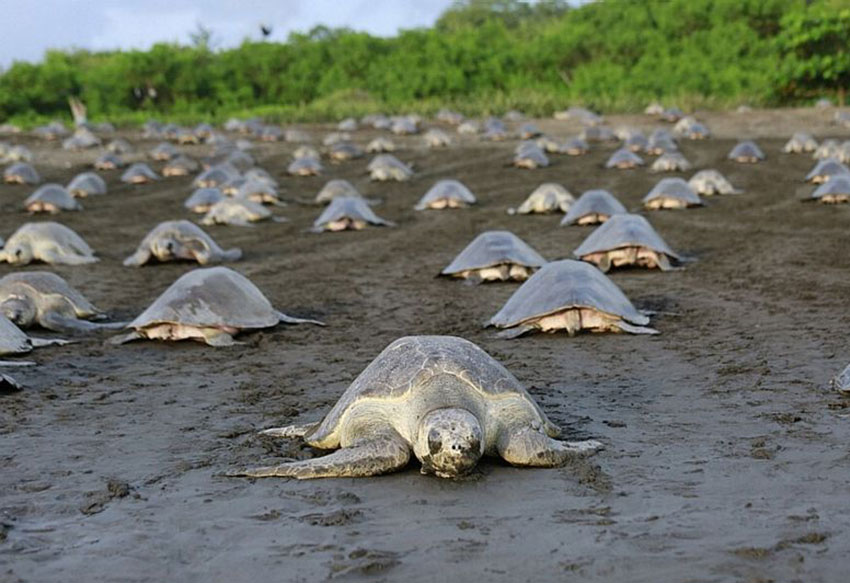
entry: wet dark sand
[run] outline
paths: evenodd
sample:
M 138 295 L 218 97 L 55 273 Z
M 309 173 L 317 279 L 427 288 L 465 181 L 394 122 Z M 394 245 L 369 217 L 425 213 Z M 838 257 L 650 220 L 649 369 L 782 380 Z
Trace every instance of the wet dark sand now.
M 312 197 L 328 178 L 349 178 L 366 196 L 384 199 L 376 212 L 399 227 L 320 235 L 305 233 L 320 208 L 294 204 L 275 211 L 291 222 L 207 229 L 222 246 L 242 246 L 245 260 L 231 265 L 252 279 L 280 309 L 292 315 L 324 319 L 329 327 L 283 326 L 242 337 L 245 346 L 217 350 L 196 343 L 103 346 L 103 336 L 33 352 L 37 367 L 6 369 L 27 386 L 21 393 L 0 396 L 0 581 L 313 581 L 339 577 L 392 581 L 776 581 L 835 582 L 846 578 L 850 548 L 849 402 L 830 390 L 827 381 L 850 361 L 848 297 L 850 293 L 850 207 L 803 204 L 797 199 L 811 190 L 801 179 L 814 163 L 808 156 L 779 154 L 786 137 L 799 128 L 846 139 L 849 133 L 826 123 L 832 114 L 810 111 L 702 115 L 717 137 L 681 145 L 696 169 L 716 167 L 746 194 L 708 199 L 706 208 L 646 215 L 673 248 L 697 260 L 679 273 L 619 271 L 612 278 L 640 308 L 657 310 L 658 337 L 540 335 L 509 341 L 480 328 L 516 288 L 516 284 L 470 286 L 433 277 L 474 236 L 485 229 L 510 229 L 550 259 L 566 257 L 591 230 L 558 227 L 560 216 L 512 217 L 505 214 L 542 181 L 561 181 L 576 195 L 589 188 L 608 188 L 632 209 L 663 174 L 601 169 L 613 146 L 597 146 L 587 157 L 554 157 L 550 168 L 527 172 L 505 166 L 515 142 L 488 145 L 466 137 L 445 151 L 426 151 L 418 138 L 403 138 L 399 158 L 417 165 L 411 183 L 372 184 L 363 172 L 369 158 L 328 166 L 322 178 L 284 177 L 293 144 L 263 145 L 254 152 L 263 166 L 281 179 L 286 199 Z M 406 334 L 456 334 L 476 342 L 517 376 L 569 438 L 600 438 L 607 449 L 584 462 L 553 470 L 517 469 L 489 460 L 468 480 L 453 482 L 420 475 L 415 463 L 403 472 L 379 478 L 306 481 L 221 478 L 226 470 L 315 454 L 297 443 L 256 437 L 262 427 L 321 418 L 354 377 L 389 341 Z M 190 192 L 189 179 L 176 178 L 141 187 L 122 186 L 112 171 L 109 195 L 83 201 L 85 211 L 55 218 L 81 233 L 102 259 L 93 266 L 53 268 L 116 319 L 131 319 L 191 265 L 172 264 L 133 269 L 120 266 L 149 229 L 161 220 L 190 217 L 181 204 Z M 417 213 L 411 207 L 438 178 L 460 178 L 478 195 L 481 204 L 468 210 Z M 19 137 L 39 154 L 36 165 L 49 181 L 67 182 L 95 153 L 64 154 L 58 146 Z M 19 205 L 32 188 L 0 185 L 0 234 L 7 237 L 28 218 Z M 754 137 L 769 156 L 763 165 L 740 165 L 724 160 L 736 137 Z M 570 123 L 544 121 L 545 129 L 562 138 L 576 131 Z M 376 132 L 354 133 L 362 145 Z M 644 117 L 612 119 L 644 125 Z

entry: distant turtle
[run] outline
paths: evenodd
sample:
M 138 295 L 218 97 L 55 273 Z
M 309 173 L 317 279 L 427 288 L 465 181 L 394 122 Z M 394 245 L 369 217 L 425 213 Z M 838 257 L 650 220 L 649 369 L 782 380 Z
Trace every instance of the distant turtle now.
M 219 162 L 219 165 L 229 168 L 236 173 L 246 172 L 255 166 L 256 162 L 253 156 L 247 152 L 239 150 L 231 151 Z
M 432 128 L 423 134 L 423 141 L 428 148 L 441 148 L 451 146 L 452 141 L 448 134 L 440 129 Z
M 706 196 L 719 195 L 739 194 L 741 191 L 733 187 L 731 183 L 717 170 L 709 169 L 702 170 L 693 175 L 687 183 L 697 194 Z
M 435 183 L 423 196 L 413 209 L 418 210 L 437 210 L 449 208 L 463 208 L 477 203 L 476 199 L 474 195 L 464 184 L 457 180 L 449 179 L 443 179 Z
M 695 206 L 702 206 L 703 203 L 699 196 L 689 185 L 683 178 L 665 178 L 658 182 L 642 200 L 644 208 L 651 210 L 668 209 L 683 209 Z
M 672 107 L 665 108 L 659 116 L 661 120 L 672 123 L 676 122 L 685 116 L 684 112 L 680 108 L 675 106 L 670 106 Z
M 245 171 L 244 176 L 247 180 L 251 180 L 264 183 L 277 189 L 279 185 L 277 180 L 267 171 L 259 167 L 254 167 Z
M 162 161 L 167 161 L 179 155 L 180 151 L 172 144 L 167 142 L 158 143 L 153 149 L 150 150 L 149 155 L 153 160 Z
M 379 136 L 370 141 L 365 150 L 370 153 L 379 153 L 392 152 L 396 150 L 396 147 L 394 143 L 390 138 L 383 136 Z
M 194 269 L 180 277 L 153 302 L 148 308 L 126 327 L 133 329 L 129 333 L 112 339 L 113 345 L 140 339 L 176 341 L 190 339 L 219 347 L 238 344 L 232 337 L 240 332 L 273 327 L 281 322 L 291 324 L 309 323 L 323 325 L 318 321 L 291 317 L 274 309 L 269 301 L 251 281 L 241 274 L 226 267 L 220 266 Z
M 656 101 L 651 103 L 644 109 L 644 114 L 653 116 L 657 117 L 661 115 L 664 111 L 664 106 Z
M 481 125 L 478 121 L 474 120 L 468 119 L 459 124 L 456 130 L 458 134 L 466 135 L 470 135 L 477 134 L 482 131 Z
M 345 161 L 360 158 L 365 154 L 362 148 L 352 142 L 339 142 L 331 146 L 329 150 L 329 155 L 332 161 Z
M 67 341 L 58 339 L 43 339 L 30 337 L 6 317 L 0 314 L 0 356 L 20 354 L 25 354 L 30 352 L 35 348 L 53 345 L 67 344 Z M 31 363 L 15 362 L 16 365 L 29 364 L 35 364 Z M 0 364 L 13 364 L 10 362 L 0 362 Z
M 292 156 L 294 160 L 302 158 L 309 158 L 320 159 L 320 153 L 317 149 L 312 146 L 308 145 L 301 145 L 293 152 Z
M 301 437 L 312 447 L 338 450 L 326 456 L 274 466 L 231 471 L 228 476 L 315 478 L 373 476 L 403 469 L 408 463 L 412 454 L 421 462 L 421 472 L 444 478 L 458 478 L 472 471 L 482 456 L 500 457 L 512 465 L 530 467 L 558 467 L 573 459 L 590 454 L 603 447 L 598 441 L 564 442 L 554 439 L 559 433 L 515 377 L 475 344 L 461 338 L 448 336 L 410 336 L 397 339 L 383 350 L 349 387 L 321 422 L 266 430 L 264 434 L 279 437 Z
M 302 143 L 310 141 L 310 135 L 306 132 L 302 130 L 293 128 L 285 129 L 283 136 L 285 141 L 289 143 Z
M 674 132 L 685 138 L 693 140 L 700 140 L 710 137 L 710 132 L 709 128 L 691 116 L 686 116 L 679 120 L 674 127 Z
M 199 188 L 194 191 L 184 203 L 184 207 L 195 213 L 207 213 L 213 205 L 225 199 L 224 194 L 217 188 Z
M 663 172 L 686 171 L 692 167 L 691 163 L 679 152 L 669 152 L 658 157 L 650 167 L 650 172 Z
M 0 126 L 0 135 L 12 135 L 19 134 L 23 131 L 19 126 L 9 123 L 2 123 Z
M 36 260 L 51 264 L 79 265 L 93 263 L 98 261 L 89 245 L 74 231 L 63 225 L 55 222 L 33 222 L 22 225 L 8 240 L 0 253 L 0 261 L 5 261 L 14 265 L 26 265 Z
M 576 137 L 567 140 L 560 148 L 560 152 L 572 156 L 577 156 L 585 154 L 589 151 L 589 146 L 586 140 L 580 137 Z
M 509 231 L 487 231 L 480 234 L 460 252 L 448 266 L 441 271 L 440 275 L 463 279 L 474 284 L 491 281 L 524 281 L 537 269 L 545 264 L 546 260 L 524 241 Z
M 411 167 L 390 154 L 380 154 L 371 160 L 367 167 L 370 177 L 373 181 L 408 181 L 413 175 L 413 171 Z
M 98 170 L 113 170 L 125 167 L 126 163 L 119 155 L 112 153 L 105 153 L 96 159 L 92 166 Z
M 635 266 L 666 271 L 674 270 L 674 265 L 682 260 L 680 256 L 673 251 L 644 217 L 634 214 L 616 214 L 592 232 L 573 253 L 579 259 L 595 264 L 605 274 L 612 268 L 624 266 Z
M 517 110 L 513 109 L 505 113 L 503 117 L 506 121 L 512 122 L 516 122 L 521 121 L 527 117 L 523 113 Z
M 235 177 L 239 176 L 239 172 L 235 168 L 222 164 L 218 164 L 208 168 L 202 172 L 194 179 L 192 185 L 198 188 L 213 187 L 220 187 L 228 181 Z
M 5 157 L 8 161 L 17 162 L 29 162 L 33 160 L 33 155 L 30 149 L 23 145 L 14 145 L 6 153 Z
M 518 168 L 533 169 L 550 166 L 549 159 L 540 147 L 535 142 L 525 142 L 517 148 L 513 161 L 513 165 Z
M 370 114 L 361 118 L 361 123 L 372 126 L 373 129 L 380 130 L 387 130 L 391 128 L 392 123 L 388 116 L 379 113 L 377 114 Z
M 251 223 L 272 218 L 272 214 L 267 208 L 260 204 L 247 200 L 235 198 L 225 198 L 211 206 L 206 215 L 202 218 L 201 223 L 205 225 L 211 225 L 222 224 L 238 226 L 252 226 Z
M 449 110 L 444 108 L 439 111 L 438 112 L 435 117 L 437 121 L 451 125 L 457 126 L 464 121 L 464 117 L 461 113 Z
M 53 273 L 41 271 L 26 271 L 8 274 L 0 279 L 0 313 L 23 329 L 37 326 L 59 332 L 82 332 L 100 329 L 122 327 L 123 323 L 105 323 L 89 320 L 103 320 L 107 316 L 61 277 Z
M 126 140 L 122 138 L 117 138 L 112 140 L 106 144 L 106 151 L 116 154 L 125 154 L 133 152 L 133 146 Z
M 583 129 L 580 135 L 581 138 L 589 142 L 608 142 L 615 141 L 616 137 L 613 131 L 610 127 L 598 125 L 593 125 Z
M 571 207 L 561 222 L 561 226 L 568 225 L 593 225 L 603 223 L 609 219 L 612 215 L 627 212 L 626 208 L 607 190 L 595 189 L 584 192 Z
M 268 204 L 282 206 L 286 206 L 280 199 L 276 188 L 265 182 L 251 179 L 252 180 L 244 180 L 240 186 L 236 194 L 237 197 L 250 200 L 262 204 Z
M 344 132 L 331 132 L 326 135 L 322 140 L 322 144 L 325 146 L 332 146 L 336 144 L 341 143 L 349 142 L 352 140 L 352 136 L 348 133 Z
M 650 319 L 637 310 L 619 288 L 595 266 L 581 261 L 563 260 L 546 264 L 519 288 L 508 300 L 499 312 L 487 324 L 504 330 L 498 336 L 508 338 L 514 338 L 533 331 L 550 332 L 565 331 L 571 336 L 582 330 L 597 332 L 627 332 L 637 334 L 658 334 L 656 330 L 646 327 Z
M 23 162 L 18 162 L 7 167 L 4 171 L 3 176 L 4 182 L 12 184 L 13 183 L 34 185 L 41 182 L 41 177 L 35 169 L 30 164 Z
M 517 132 L 517 137 L 522 140 L 528 140 L 536 138 L 542 135 L 541 130 L 533 123 L 530 122 L 522 124 L 518 129 Z
M 844 164 L 835 159 L 824 159 L 818 161 L 814 168 L 806 175 L 805 180 L 816 184 L 821 184 L 825 182 L 833 176 L 841 174 L 850 174 L 850 169 Z
M 121 181 L 130 184 L 144 184 L 153 181 L 158 180 L 159 176 L 145 163 L 135 163 L 128 168 L 121 176 Z
M 839 392 L 846 395 L 850 394 L 850 364 L 831 380 L 832 387 Z
M 283 139 L 284 135 L 283 131 L 279 128 L 274 126 L 264 126 L 257 132 L 257 136 L 260 141 L 265 142 L 277 142 Z
M 68 184 L 66 188 L 75 198 L 85 198 L 90 196 L 107 194 L 107 187 L 105 181 L 97 174 L 93 172 L 84 172 L 75 176 Z
M 836 159 L 840 158 L 841 152 L 841 145 L 839 141 L 835 139 L 825 139 L 821 143 L 814 152 L 812 157 L 815 159 L 823 159 L 832 158 Z
M 342 179 L 335 179 L 326 183 L 315 197 L 315 203 L 320 204 L 327 204 L 336 198 L 348 197 L 363 198 L 360 193 L 349 181 Z
M 323 169 L 320 160 L 316 158 L 303 157 L 305 158 L 297 158 L 291 162 L 287 169 L 287 172 L 292 175 L 299 176 L 316 176 L 321 174 Z
M 643 133 L 635 133 L 624 140 L 623 147 L 635 153 L 637 153 L 647 150 L 649 143 L 648 139 Z
M 198 162 L 186 156 L 181 154 L 168 161 L 162 168 L 162 175 L 166 177 L 186 176 L 198 170 L 199 166 Z
M 59 184 L 49 183 L 41 186 L 24 201 L 24 205 L 27 211 L 31 213 L 44 212 L 55 214 L 61 211 L 74 211 L 83 210 L 80 204 L 65 187 Z
M 101 145 L 102 140 L 84 126 L 76 130 L 72 136 L 64 140 L 62 144 L 63 149 L 71 151 L 77 151 Z
M 393 119 L 390 129 L 391 132 L 397 135 L 405 135 L 416 134 L 418 131 L 418 125 L 415 120 L 409 116 L 404 116 Z
M 515 211 L 517 214 L 545 214 L 555 212 L 559 212 L 566 213 L 575 201 L 574 197 L 566 188 L 559 184 L 555 183 L 543 183 L 538 186 Z
M 627 169 L 632 169 L 644 165 L 643 159 L 633 152 L 626 148 L 620 148 L 610 156 L 605 165 L 606 168 Z
M 201 137 L 192 130 L 187 128 L 179 128 L 173 138 L 178 144 L 185 145 L 193 145 L 200 144 Z
M 312 232 L 355 230 L 361 230 L 368 225 L 383 226 L 395 226 L 392 222 L 384 220 L 375 214 L 364 199 L 356 197 L 338 197 L 331 200 L 327 207 L 314 222 Z
M 818 147 L 818 143 L 810 134 L 803 132 L 798 132 L 793 134 L 789 140 L 783 147 L 783 152 L 788 153 L 793 153 L 814 152 Z
M 809 200 L 814 200 L 826 204 L 831 204 L 846 203 L 850 202 L 850 175 L 846 174 L 837 174 L 828 179 L 825 183 L 821 184 L 812 194 Z
M 123 261 L 125 266 L 139 267 L 154 260 L 161 262 L 180 260 L 195 261 L 202 265 L 214 264 L 226 261 L 235 261 L 241 258 L 242 254 L 241 250 L 237 248 L 223 250 L 209 235 L 196 225 L 186 220 L 176 220 L 161 222 L 145 236 L 135 253 Z
M 357 121 L 353 118 L 349 117 L 341 121 L 337 125 L 337 129 L 342 132 L 349 132 L 357 130 L 358 126 Z
M 727 157 L 732 160 L 741 163 L 756 163 L 765 159 L 765 155 L 755 142 L 751 141 L 742 141 L 737 144 L 729 153 Z

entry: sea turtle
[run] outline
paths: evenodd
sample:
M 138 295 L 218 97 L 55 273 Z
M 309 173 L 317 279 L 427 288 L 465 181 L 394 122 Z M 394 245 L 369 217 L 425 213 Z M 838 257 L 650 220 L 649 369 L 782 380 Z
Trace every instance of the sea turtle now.
M 243 173 L 254 167 L 256 165 L 256 161 L 252 155 L 247 152 L 240 150 L 231 150 L 216 164 L 210 166 L 217 165 L 232 169 L 234 172 Z
M 177 156 L 181 152 L 172 144 L 167 142 L 163 142 L 158 144 L 150 150 L 149 155 L 153 160 L 160 161 L 167 161 Z
M 392 122 L 389 117 L 384 114 L 379 113 L 377 114 L 370 114 L 365 116 L 361 119 L 361 123 L 368 125 L 377 130 L 386 130 L 390 129 Z
M 522 140 L 528 140 L 536 138 L 542 135 L 541 130 L 533 123 L 530 122 L 522 124 L 518 129 L 517 132 L 517 137 Z
M 401 116 L 393 119 L 390 129 L 391 132 L 397 135 L 408 135 L 418 133 L 418 125 L 415 119 L 409 116 Z
M 616 137 L 611 127 L 597 125 L 591 126 L 583 129 L 579 136 L 588 142 L 608 142 L 615 141 Z
M 763 152 L 755 142 L 747 140 L 738 143 L 729 153 L 727 158 L 740 163 L 756 163 L 765 159 L 765 156 Z
M 707 196 L 720 195 L 739 194 L 741 191 L 733 187 L 732 185 L 719 171 L 711 169 L 706 169 L 698 172 L 692 176 L 688 182 L 689 186 L 698 194 Z
M 302 158 L 311 158 L 320 159 L 320 153 L 317 149 L 312 146 L 308 145 L 302 145 L 295 149 L 292 155 L 293 161 Z
M 396 150 L 396 147 L 394 143 L 390 138 L 383 136 L 378 136 L 368 143 L 366 150 L 369 153 L 379 153 L 392 152 Z
M 66 188 L 75 198 L 85 198 L 89 196 L 106 194 L 107 188 L 105 181 L 97 174 L 93 172 L 84 172 L 75 176 L 68 184 Z
M 200 144 L 201 137 L 192 130 L 188 128 L 178 128 L 172 139 L 180 145 L 195 145 Z
M 357 121 L 353 118 L 349 117 L 341 121 L 337 124 L 337 129 L 342 132 L 349 132 L 358 130 L 358 125 Z
M 637 334 L 658 334 L 656 330 L 646 327 L 650 319 L 637 310 L 619 288 L 596 267 L 586 262 L 571 260 L 562 260 L 546 264 L 517 290 L 487 325 L 503 329 L 499 336 L 505 338 L 514 338 L 533 331 L 552 332 L 564 330 L 571 336 L 582 330 L 597 332 L 627 332 Z
M 577 156 L 585 154 L 589 151 L 589 146 L 586 140 L 580 137 L 574 137 L 564 142 L 560 149 L 560 152 L 572 156 Z
M 480 133 L 482 129 L 480 124 L 477 120 L 468 119 L 459 124 L 456 130 L 458 134 L 467 135 L 471 135 Z
M 846 174 L 839 174 L 833 176 L 814 191 L 808 200 L 815 200 L 822 203 L 829 204 L 845 203 L 850 202 L 850 175 Z
M 356 159 L 362 157 L 365 152 L 356 143 L 346 141 L 333 144 L 329 149 L 328 153 L 331 160 L 336 161 L 346 161 Z
M 846 395 L 850 395 L 850 364 L 831 380 L 832 387 L 839 392 Z
M 464 121 L 464 117 L 461 113 L 449 110 L 444 108 L 444 109 L 439 110 L 435 117 L 437 121 L 451 125 L 457 126 Z
M 81 150 L 98 146 L 102 143 L 101 139 L 85 127 L 76 129 L 73 135 L 62 142 L 63 149 L 71 151 Z
M 451 146 L 452 141 L 446 132 L 436 128 L 431 128 L 423 134 L 423 141 L 428 148 L 441 148 Z
M 248 200 L 236 198 L 225 198 L 211 206 L 200 222 L 205 225 L 212 225 L 221 224 L 239 226 L 252 226 L 251 223 L 272 218 L 272 213 L 262 205 Z M 282 222 L 285 219 L 274 219 Z
M 835 139 L 825 139 L 815 150 L 812 157 L 815 159 L 822 159 L 833 158 L 837 159 L 840 157 L 841 149 L 841 145 L 839 141 Z
M 408 463 L 412 454 L 421 462 L 421 473 L 456 479 L 471 472 L 482 456 L 500 457 L 512 465 L 531 467 L 557 467 L 579 457 L 591 454 L 603 446 L 597 441 L 565 442 L 554 439 L 560 433 L 513 375 L 475 344 L 461 338 L 449 336 L 409 336 L 397 339 L 384 349 L 347 389 L 328 414 L 318 423 L 270 429 L 262 433 L 276 437 L 301 437 L 311 447 L 337 450 L 329 455 L 267 467 L 230 471 L 228 476 L 316 478 L 373 476 L 403 469 Z
M 181 276 L 141 314 L 127 326 L 131 331 L 124 335 L 113 338 L 110 343 L 120 344 L 139 339 L 178 341 L 188 339 L 200 341 L 212 346 L 222 347 L 238 344 L 232 337 L 243 330 L 253 330 L 272 327 L 281 322 L 291 324 L 309 323 L 323 325 L 318 321 L 291 317 L 274 309 L 262 292 L 244 275 L 223 266 L 195 269 Z
M 669 271 L 674 269 L 673 264 L 681 261 L 680 256 L 673 252 L 645 218 L 639 215 L 622 213 L 614 215 L 591 233 L 573 253 L 579 259 L 595 264 L 605 274 L 613 267 L 636 266 Z
M 14 162 L 28 162 L 32 161 L 33 157 L 32 151 L 27 147 L 23 145 L 15 145 L 8 150 L 5 156 L 6 160 Z
M 674 132 L 682 137 L 693 140 L 700 140 L 710 137 L 710 132 L 709 128 L 691 116 L 686 116 L 679 120 L 674 127 Z
M 585 192 L 578 198 L 561 221 L 560 225 L 593 225 L 606 222 L 612 215 L 627 212 L 626 208 L 607 190 L 593 189 Z
M 526 169 L 534 169 L 549 166 L 549 159 L 541 148 L 535 142 L 523 142 L 516 148 L 513 160 L 513 166 Z
M 23 131 L 19 126 L 9 123 L 2 123 L 0 126 L 0 135 L 12 135 L 19 134 Z
M 676 122 L 685 116 L 684 112 L 680 108 L 675 106 L 671 106 L 664 109 L 659 116 L 662 121 L 670 122 L 671 123 Z
M 278 182 L 269 172 L 262 168 L 258 167 L 254 167 L 245 171 L 243 175 L 246 179 L 264 183 L 277 189 L 279 185 Z
M 53 273 L 41 271 L 27 271 L 8 274 L 0 279 L 0 313 L 23 329 L 37 326 L 58 332 L 74 332 L 123 327 L 126 323 L 105 323 L 89 320 L 103 320 L 107 316 L 61 277 Z
M 35 348 L 53 345 L 60 345 L 69 343 L 67 341 L 58 339 L 48 339 L 34 338 L 29 336 L 5 316 L 0 313 L 0 356 L 20 354 L 25 354 L 30 352 Z M 2 365 L 15 365 L 34 364 L 29 362 L 4 362 L 0 361 Z
M 322 173 L 323 169 L 319 158 L 304 157 L 294 159 L 287 168 L 287 172 L 292 175 L 299 176 L 317 176 Z
M 173 220 L 160 223 L 146 235 L 133 255 L 124 260 L 123 265 L 128 266 L 139 267 L 154 260 L 161 262 L 180 260 L 195 261 L 202 265 L 214 264 L 226 261 L 235 261 L 241 258 L 242 254 L 241 250 L 237 248 L 223 250 L 209 235 L 196 225 L 186 220 Z
M 555 183 L 543 183 L 538 186 L 515 211 L 517 214 L 545 214 L 555 212 L 559 212 L 566 213 L 575 200 L 572 194 L 562 185 Z
M 24 206 L 29 213 L 44 212 L 55 214 L 61 211 L 72 211 L 83 210 L 80 204 L 65 187 L 59 184 L 49 183 L 41 186 L 24 201 Z
M 325 146 L 332 146 L 338 143 L 350 142 L 352 140 L 352 136 L 348 133 L 344 132 L 332 132 L 325 135 L 325 136 L 322 140 L 322 144 Z
M 54 222 L 33 222 L 22 225 L 8 240 L 0 253 L 0 261 L 5 261 L 14 265 L 25 265 L 35 260 L 51 264 L 79 265 L 93 263 L 98 261 L 89 245 L 75 232 L 64 225 Z
M 643 133 L 636 133 L 625 139 L 622 146 L 635 153 L 638 153 L 646 150 L 649 144 L 648 138 Z
M 5 183 L 10 183 L 34 185 L 41 182 L 41 177 L 35 169 L 30 164 L 23 162 L 19 162 L 11 165 L 4 169 L 3 178 Z
M 302 130 L 294 128 L 290 128 L 285 130 L 284 131 L 283 136 L 285 141 L 289 143 L 300 143 L 309 142 L 311 138 L 309 134 Z
M 342 179 L 334 179 L 325 184 L 315 197 L 314 202 L 318 204 L 329 204 L 334 198 L 347 197 L 363 198 L 360 193 L 349 181 Z
M 508 138 L 508 133 L 504 123 L 498 118 L 491 117 L 484 120 L 482 139 L 492 141 L 501 141 Z
M 448 208 L 462 208 L 477 203 L 476 199 L 474 195 L 464 184 L 457 180 L 449 179 L 444 179 L 438 181 L 426 192 L 415 206 L 414 210 L 438 210 Z
M 217 188 L 199 188 L 194 191 L 184 203 L 184 207 L 195 213 L 207 213 L 213 205 L 225 199 L 225 195 Z
M 262 204 L 268 204 L 280 206 L 286 206 L 280 199 L 276 188 L 263 181 L 248 179 L 244 179 L 235 196 Z
M 198 188 L 213 187 L 219 187 L 233 178 L 241 174 L 234 168 L 224 164 L 218 164 L 208 168 L 202 172 L 194 179 L 192 185 Z
M 850 168 L 837 160 L 828 158 L 824 159 L 818 161 L 813 169 L 806 175 L 805 180 L 816 184 L 820 184 L 826 182 L 831 176 L 850 173 Z
M 113 170 L 125 167 L 126 163 L 119 155 L 112 153 L 105 153 L 98 157 L 93 164 L 93 167 L 98 170 Z
M 263 127 L 256 132 L 258 139 L 263 142 L 277 142 L 284 138 L 284 132 L 279 128 L 275 126 L 270 126 L 268 125 Z
M 121 175 L 121 181 L 130 184 L 144 184 L 153 181 L 158 180 L 159 176 L 145 163 L 134 163 Z
M 536 145 L 546 153 L 560 154 L 563 153 L 561 149 L 563 145 L 560 141 L 550 136 L 542 135 L 535 140 Z
M 525 118 L 525 114 L 517 110 L 513 109 L 505 113 L 503 117 L 506 121 L 512 122 L 516 122 L 521 121 Z
M 660 102 L 655 101 L 650 103 L 644 110 L 644 114 L 657 117 L 661 115 L 664 111 L 664 107 Z
M 413 171 L 411 167 L 390 154 L 380 154 L 372 159 L 367 167 L 371 180 L 376 181 L 406 181 L 413 176 Z
M 793 134 L 789 140 L 783 147 L 783 152 L 788 153 L 793 153 L 814 152 L 818 147 L 818 143 L 810 134 L 803 132 L 798 132 Z
M 126 139 L 120 138 L 116 138 L 107 143 L 105 147 L 107 151 L 116 154 L 125 154 L 133 152 L 133 146 Z
M 489 281 L 524 281 L 537 269 L 545 264 L 546 260 L 524 241 L 509 231 L 487 231 L 480 234 L 461 251 L 446 268 L 441 271 L 440 275 L 464 279 L 470 283 L 476 284 Z
M 185 176 L 198 170 L 199 166 L 198 162 L 185 155 L 181 154 L 168 161 L 162 168 L 162 175 L 166 177 Z
M 642 200 L 644 208 L 649 210 L 670 209 L 684 209 L 690 207 L 704 205 L 699 196 L 683 178 L 665 178 L 658 182 Z
M 606 168 L 631 169 L 644 165 L 644 162 L 642 158 L 627 148 L 620 148 L 610 156 L 605 165 Z
M 553 117 L 557 120 L 575 120 L 584 125 L 592 126 L 594 125 L 598 125 L 604 122 L 604 118 L 586 108 L 578 106 L 572 106 L 565 110 L 556 112 Z
M 361 230 L 368 224 L 379 226 L 395 226 L 392 222 L 384 220 L 375 214 L 364 199 L 356 197 L 338 197 L 331 200 L 327 207 L 314 222 L 311 230 L 315 232 L 353 230 Z
M 691 163 L 679 152 L 668 152 L 663 154 L 654 161 L 650 168 L 650 172 L 660 172 L 687 171 L 692 167 Z

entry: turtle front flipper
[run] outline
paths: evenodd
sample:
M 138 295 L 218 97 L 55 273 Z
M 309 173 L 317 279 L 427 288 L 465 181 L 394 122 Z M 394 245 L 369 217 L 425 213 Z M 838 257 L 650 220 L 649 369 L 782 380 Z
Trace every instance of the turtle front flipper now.
M 40 259 L 44 262 L 50 264 L 79 265 L 89 264 L 99 262 L 98 258 L 91 256 L 79 255 L 59 249 L 47 249 L 40 252 Z
M 30 341 L 31 345 L 35 348 L 57 345 L 66 345 L 72 342 L 67 340 L 61 339 L 52 339 L 36 338 L 30 337 Z
M 307 323 L 322 326 L 326 326 L 326 324 L 322 322 L 317 320 L 297 318 L 295 317 L 289 316 L 281 312 L 277 312 L 280 322 L 288 324 L 303 324 Z
M 633 334 L 644 334 L 653 335 L 660 334 L 659 330 L 645 326 L 639 326 L 630 324 L 622 320 L 618 320 L 613 324 L 618 328 L 623 331 Z
M 128 257 L 123 261 L 123 265 L 129 267 L 139 267 L 150 261 L 152 255 L 149 246 L 145 245 L 139 248 L 134 254 Z
M 264 435 L 279 438 L 302 438 L 318 427 L 319 423 L 312 423 L 297 425 L 292 425 L 267 429 L 260 432 L 260 435 Z
M 410 460 L 410 448 L 406 441 L 392 429 L 376 435 L 372 435 L 356 441 L 350 446 L 342 448 L 328 455 L 307 460 L 286 463 L 281 465 L 255 468 L 228 472 L 226 476 L 259 478 L 268 477 L 290 477 L 301 479 L 340 477 L 368 477 L 387 473 L 403 468 Z
M 516 466 L 539 467 L 555 467 L 560 466 L 575 458 L 590 455 L 604 447 L 599 441 L 593 440 L 574 442 L 565 442 L 554 439 L 531 427 L 525 427 L 506 428 L 498 441 L 497 446 L 500 456 L 509 463 Z
M 146 338 L 146 336 L 137 330 L 132 330 L 127 333 L 110 338 L 107 342 L 112 345 L 119 345 L 138 340 Z
M 73 318 L 69 318 L 56 313 L 48 313 L 39 318 L 39 325 L 46 329 L 59 332 L 70 333 L 85 333 L 103 330 L 111 330 L 120 329 L 126 327 L 127 322 L 108 323 L 100 322 L 101 323 Z
M 232 335 L 220 329 L 214 328 L 204 328 L 201 331 L 205 343 L 210 346 L 219 347 L 226 347 L 244 344 L 235 340 Z
M 536 329 L 533 326 L 522 325 L 506 329 L 499 332 L 496 335 L 497 338 L 506 339 L 514 339 L 522 336 L 527 333 L 531 332 Z

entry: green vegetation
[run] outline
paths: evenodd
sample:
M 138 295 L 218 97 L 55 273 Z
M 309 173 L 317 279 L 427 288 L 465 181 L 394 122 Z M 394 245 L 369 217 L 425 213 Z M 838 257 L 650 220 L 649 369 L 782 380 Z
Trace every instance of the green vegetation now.
M 516 0 L 458 0 L 432 28 L 405 30 L 390 39 L 344 29 L 315 28 L 307 33 L 293 33 L 285 43 L 245 41 L 239 48 L 215 51 L 210 46 L 210 31 L 202 27 L 190 36 L 192 45 L 157 44 L 148 51 L 49 51 L 41 64 L 16 63 L 0 75 L 0 118 L 26 123 L 47 117 L 67 117 L 67 97 L 78 96 L 87 104 L 90 118 L 126 122 L 156 117 L 185 121 L 204 119 L 220 120 L 233 115 L 262 115 L 276 121 L 331 119 L 374 112 L 418 111 L 426 114 L 447 106 L 476 116 L 517 108 L 536 115 L 547 115 L 576 103 L 605 110 L 639 110 L 653 99 L 686 107 L 727 107 L 746 102 L 755 105 L 788 105 L 826 95 L 841 98 L 850 79 L 850 0 L 605 0 L 572 7 L 563 0 L 543 0 L 530 4 Z

